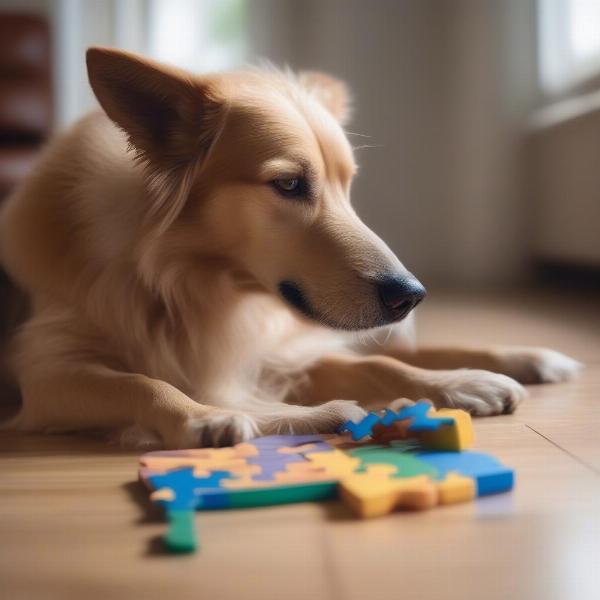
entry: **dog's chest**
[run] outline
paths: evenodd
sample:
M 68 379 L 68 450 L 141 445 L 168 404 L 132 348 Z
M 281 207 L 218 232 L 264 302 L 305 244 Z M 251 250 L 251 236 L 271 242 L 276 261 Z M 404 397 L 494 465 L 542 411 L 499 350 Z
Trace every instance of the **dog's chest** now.
M 300 334 L 305 333 L 303 327 L 293 315 L 275 299 L 257 296 L 249 298 L 232 306 L 220 308 L 213 313 L 205 312 L 196 314 L 175 333 L 166 329 L 156 332 L 152 344 L 144 350 L 147 371 L 151 371 L 151 376 L 168 381 L 198 401 L 223 404 L 228 397 L 255 390 L 263 371 L 270 366 L 286 359 L 286 352 Z

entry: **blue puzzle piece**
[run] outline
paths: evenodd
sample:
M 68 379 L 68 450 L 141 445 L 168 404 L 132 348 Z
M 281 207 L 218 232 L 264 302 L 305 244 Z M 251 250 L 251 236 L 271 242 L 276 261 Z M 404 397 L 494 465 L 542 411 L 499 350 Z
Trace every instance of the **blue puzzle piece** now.
M 506 467 L 493 457 L 483 453 L 466 451 L 460 452 L 439 452 L 429 451 L 417 453 L 416 457 L 438 469 L 440 479 L 444 478 L 448 472 L 453 471 L 472 478 L 476 481 L 477 491 L 477 497 L 511 490 L 514 484 L 514 471 Z
M 221 481 L 225 479 L 236 479 L 229 471 L 214 471 L 208 477 L 195 477 L 192 467 L 182 467 L 184 468 L 174 469 L 162 474 L 152 475 L 147 479 L 155 490 L 163 488 L 170 488 L 173 492 L 175 496 L 172 500 L 162 500 L 158 501 L 169 510 L 187 510 L 196 508 L 199 501 L 199 493 L 212 488 L 220 488 Z
M 231 494 L 236 492 L 223 489 L 222 491 L 213 491 L 199 490 L 201 497 L 201 501 L 198 507 L 204 510 L 212 510 L 229 508 L 231 503 Z
M 402 411 L 397 412 L 390 409 L 385 409 L 384 414 L 380 421 L 382 425 L 387 426 L 391 425 L 393 422 L 403 420 L 405 419 L 405 417 L 401 417 Z
M 454 423 L 454 419 L 447 417 L 431 417 L 427 414 L 432 407 L 428 402 L 417 402 L 415 405 L 402 408 L 398 413 L 396 420 L 403 420 L 412 419 L 410 426 L 408 428 L 409 432 L 433 431 L 438 429 L 443 425 L 448 425 Z
M 378 414 L 371 412 L 366 415 L 360 422 L 356 423 L 352 421 L 348 421 L 341 426 L 338 430 L 339 433 L 350 432 L 354 441 L 357 441 L 371 434 L 374 425 L 380 422 L 381 418 Z
M 379 423 L 384 426 L 389 426 L 396 421 L 412 420 L 408 428 L 409 432 L 435 431 L 444 425 L 451 424 L 455 421 L 448 417 L 431 417 L 427 415 L 432 406 L 428 402 L 421 401 L 412 406 L 402 408 L 400 411 L 396 412 L 387 408 L 382 416 L 372 412 L 366 415 L 360 422 L 356 423 L 349 421 L 343 424 L 338 430 L 339 433 L 350 432 L 354 441 L 357 441 L 371 434 L 374 426 Z

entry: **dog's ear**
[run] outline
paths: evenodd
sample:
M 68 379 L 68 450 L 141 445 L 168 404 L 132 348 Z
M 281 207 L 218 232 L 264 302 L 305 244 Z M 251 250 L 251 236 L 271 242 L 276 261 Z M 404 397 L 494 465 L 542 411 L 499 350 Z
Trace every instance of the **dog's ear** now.
M 329 75 L 320 72 L 310 71 L 304 71 L 299 74 L 299 80 L 302 86 L 317 98 L 343 126 L 347 123 L 351 115 L 351 102 L 349 90 L 345 83 Z
M 223 105 L 207 82 L 177 69 L 165 66 L 130 53 L 108 48 L 89 48 L 86 55 L 89 80 L 96 97 L 108 116 L 126 132 L 132 145 L 136 148 L 140 156 L 151 161 L 155 160 L 163 163 L 167 161 L 177 164 L 202 156 L 208 149 L 221 123 L 223 111 Z

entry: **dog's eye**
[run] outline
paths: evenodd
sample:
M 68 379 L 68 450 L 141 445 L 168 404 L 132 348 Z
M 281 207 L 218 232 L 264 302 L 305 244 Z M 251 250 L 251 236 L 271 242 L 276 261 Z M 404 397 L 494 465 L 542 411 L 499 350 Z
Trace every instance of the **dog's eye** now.
M 307 193 L 307 183 L 305 179 L 301 177 L 295 177 L 293 178 L 279 178 L 272 181 L 271 184 L 280 195 L 287 197 L 304 197 Z

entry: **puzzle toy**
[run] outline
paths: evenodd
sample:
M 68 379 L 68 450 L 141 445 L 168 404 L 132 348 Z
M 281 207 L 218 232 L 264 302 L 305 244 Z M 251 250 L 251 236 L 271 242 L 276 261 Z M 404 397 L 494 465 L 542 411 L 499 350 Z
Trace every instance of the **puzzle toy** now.
M 198 544 L 193 522 L 194 510 L 242 508 L 339 498 L 358 516 L 366 518 L 384 515 L 398 508 L 420 510 L 440 505 L 470 501 L 477 497 L 507 491 L 513 488 L 514 472 L 489 455 L 468 450 L 474 441 L 470 416 L 462 410 L 436 410 L 423 401 L 396 411 L 387 409 L 381 413 L 369 413 L 358 423 L 346 422 L 336 435 L 286 435 L 262 437 L 232 447 L 150 452 L 140 458 L 140 478 L 152 490 L 151 499 L 164 506 L 169 527 L 164 542 L 170 552 L 193 552 Z

